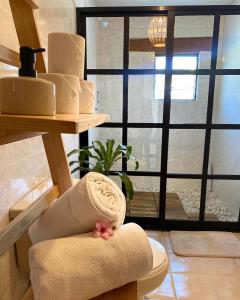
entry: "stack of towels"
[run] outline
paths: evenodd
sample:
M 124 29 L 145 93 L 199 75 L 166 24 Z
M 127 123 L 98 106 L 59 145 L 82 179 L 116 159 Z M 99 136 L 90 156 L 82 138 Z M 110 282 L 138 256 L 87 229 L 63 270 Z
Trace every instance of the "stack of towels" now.
M 29 229 L 30 238 L 34 244 L 29 251 L 32 287 L 35 300 L 57 299 L 66 300 L 87 300 L 141 278 L 152 270 L 153 259 L 151 247 L 143 229 L 134 223 L 123 225 L 126 211 L 126 200 L 121 190 L 112 180 L 102 174 L 91 172 L 84 177 L 73 187 L 56 200 L 32 225 Z M 109 239 L 105 239 L 100 229 L 94 231 L 96 224 L 108 221 L 112 230 Z
M 95 97 L 95 86 L 93 82 L 84 80 L 85 49 L 85 40 L 83 37 L 76 35 L 64 33 L 51 33 L 48 37 L 48 73 L 39 73 L 37 77 L 50 81 L 54 83 L 56 88 L 56 114 L 69 114 L 90 113 L 94 113 Z

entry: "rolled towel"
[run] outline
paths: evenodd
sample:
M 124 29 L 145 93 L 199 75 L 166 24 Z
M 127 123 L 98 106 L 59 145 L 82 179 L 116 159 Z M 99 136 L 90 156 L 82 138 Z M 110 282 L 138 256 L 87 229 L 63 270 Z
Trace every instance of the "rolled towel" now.
M 94 113 L 95 99 L 95 83 L 91 81 L 89 81 L 81 80 L 80 83 L 81 90 L 79 94 L 79 113 Z
M 75 185 L 49 206 L 49 208 L 29 227 L 29 234 L 33 243 L 37 243 L 44 240 L 69 236 L 92 231 L 96 225 L 96 221 L 107 219 L 115 226 L 122 225 L 125 219 L 126 207 L 126 200 L 124 195 L 118 186 L 109 178 L 99 173 L 91 172 L 86 175 Z
M 114 236 L 107 241 L 101 238 L 93 238 L 90 233 L 71 237 L 53 240 L 45 241 L 35 245 L 29 251 L 31 275 L 31 281 L 35 300 L 57 299 L 66 300 L 87 300 L 141 278 L 152 270 L 153 260 L 153 254 L 147 236 L 142 228 L 133 223 L 122 225 L 120 229 L 116 230 Z
M 72 75 L 76 76 L 81 80 L 83 80 L 84 74 L 85 45 L 85 40 L 82 36 L 71 34 L 58 32 L 49 34 L 48 39 L 48 73 L 59 73 Z

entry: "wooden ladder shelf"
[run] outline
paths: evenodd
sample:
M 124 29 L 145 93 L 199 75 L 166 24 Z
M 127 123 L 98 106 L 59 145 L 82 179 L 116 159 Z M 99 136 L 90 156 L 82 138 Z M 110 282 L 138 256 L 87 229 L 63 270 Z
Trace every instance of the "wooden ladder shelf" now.
M 53 201 L 59 196 L 73 186 L 73 184 L 63 143 L 61 133 L 70 134 L 78 134 L 103 123 L 109 121 L 109 115 L 105 114 L 57 115 L 53 117 L 10 115 L 0 114 L 0 145 L 6 144 L 40 135 L 43 141 L 53 182 L 53 186 L 15 218 L 0 234 L 0 256 L 15 244 L 28 229 L 28 228 L 48 206 Z M 41 45 L 33 11 L 39 7 L 34 0 L 9 0 L 17 33 L 20 46 L 29 46 L 33 48 L 40 48 Z M 107 293 L 94 299 L 96 300 L 137 300 L 137 283 L 135 282 L 123 287 Z M 19 68 L 19 53 L 0 45 L 0 62 L 6 63 Z M 40 72 L 46 72 L 46 68 L 43 53 L 37 54 L 37 70 Z

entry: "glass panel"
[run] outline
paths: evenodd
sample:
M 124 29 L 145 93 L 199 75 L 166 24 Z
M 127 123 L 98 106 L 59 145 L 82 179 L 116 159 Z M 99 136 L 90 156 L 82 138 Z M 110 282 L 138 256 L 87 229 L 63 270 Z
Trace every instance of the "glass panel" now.
M 133 146 L 133 154 L 139 162 L 139 171 L 155 171 L 160 172 L 161 153 L 162 131 L 161 129 L 153 128 L 148 128 L 134 129 L 128 128 L 128 145 Z M 128 170 L 135 170 L 135 164 L 133 161 L 129 161 L 128 166 Z
M 87 69 L 118 69 L 123 67 L 123 49 L 124 19 L 121 17 L 102 17 L 94 18 L 90 17 L 92 18 L 87 18 Z
M 240 206 L 240 196 L 239 198 L 240 190 L 240 182 L 236 180 L 208 180 L 208 191 L 206 201 L 205 220 L 210 221 L 221 221 L 234 222 L 238 221 L 239 212 Z
M 148 31 L 151 20 L 155 17 L 130 17 L 130 41 L 129 64 L 129 68 L 138 69 L 155 69 L 155 54 L 165 54 L 165 47 L 161 48 L 153 46 L 149 39 L 149 35 Z
M 174 45 L 174 54 L 192 54 L 194 53 L 199 55 L 198 68 L 204 69 L 206 68 L 210 68 L 211 56 L 211 51 L 213 30 L 214 16 L 177 16 L 175 20 Z M 189 69 L 188 64 L 182 65 L 182 69 Z
M 110 122 L 122 122 L 122 116 L 123 94 L 123 80 L 121 75 L 92 75 L 87 77 L 88 79 L 94 81 L 96 85 L 96 98 L 95 111 L 98 113 L 105 113 L 110 114 L 111 117 Z
M 168 173 L 178 173 L 193 174 L 197 173 L 198 174 L 202 173 L 202 169 L 204 148 L 205 130 L 196 130 L 188 129 L 186 130 L 174 129 L 170 130 L 169 143 L 168 169 Z
M 122 129 L 120 128 L 93 128 L 89 130 L 89 145 L 91 145 L 93 141 L 98 140 L 105 144 L 107 139 L 114 139 L 115 141 L 115 147 L 120 144 L 122 144 Z M 122 164 L 121 160 L 120 160 L 116 162 L 112 169 L 112 171 L 121 171 L 122 169 Z M 91 163 L 95 162 L 92 160 L 90 160 Z
M 181 75 L 173 75 L 173 87 L 174 85 L 174 81 L 176 82 L 176 86 L 180 88 L 174 91 L 177 96 L 182 98 L 182 100 L 175 100 L 173 99 L 171 107 L 171 117 L 170 121 L 172 124 L 193 123 L 205 123 L 206 121 L 207 110 L 208 100 L 208 94 L 209 76 Z
M 240 17 L 239 15 L 233 15 L 227 16 L 221 16 L 219 42 L 218 51 L 217 68 L 224 69 L 240 69 L 239 51 L 240 49 L 239 41 L 240 37 L 239 27 Z
M 212 130 L 211 140 L 210 155 L 210 159 L 209 163 L 211 167 L 210 170 L 210 174 L 223 174 L 236 175 L 240 175 L 240 161 L 239 157 L 240 137 L 240 130 Z
M 129 116 L 128 118 L 128 122 L 145 123 L 162 123 L 163 107 L 163 101 L 161 100 L 155 99 L 154 95 L 155 83 L 155 75 L 134 75 L 129 77 L 129 91 L 128 112 Z
M 168 179 L 167 182 L 166 206 L 166 219 L 192 220 L 198 220 L 199 218 L 200 199 L 201 189 L 201 180 L 191 179 Z
M 171 96 L 172 100 L 196 100 L 197 80 L 197 75 L 173 75 L 172 80 Z M 196 70 L 198 62 L 198 55 L 175 55 L 173 58 L 173 69 L 176 70 L 182 69 L 184 65 L 186 69 L 191 70 Z M 164 96 L 165 76 L 159 74 L 155 76 L 155 85 L 154 98 L 163 100 Z M 161 70 L 165 70 L 166 60 L 166 56 L 156 56 L 156 69 Z
M 158 217 L 159 197 L 160 183 L 160 179 L 157 177 L 149 177 L 131 176 L 131 180 L 132 180 L 135 193 L 134 197 L 127 206 L 127 216 L 138 217 Z
M 239 115 L 240 107 L 240 75 L 227 75 L 225 76 L 216 76 L 216 81 L 214 101 L 213 119 L 213 123 L 219 124 L 240 124 L 240 113 Z

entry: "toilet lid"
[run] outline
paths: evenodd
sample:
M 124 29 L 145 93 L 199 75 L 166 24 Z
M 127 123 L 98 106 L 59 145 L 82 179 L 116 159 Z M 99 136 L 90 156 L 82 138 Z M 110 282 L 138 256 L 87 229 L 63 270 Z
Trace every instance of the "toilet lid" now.
M 164 266 L 165 267 L 167 260 L 167 256 L 166 252 L 164 248 L 161 244 L 161 243 L 151 238 L 149 238 L 149 241 L 152 249 L 153 255 L 153 266 L 152 271 L 158 270 L 160 268 L 161 270 Z

